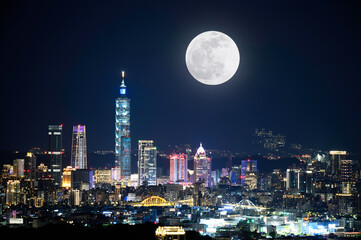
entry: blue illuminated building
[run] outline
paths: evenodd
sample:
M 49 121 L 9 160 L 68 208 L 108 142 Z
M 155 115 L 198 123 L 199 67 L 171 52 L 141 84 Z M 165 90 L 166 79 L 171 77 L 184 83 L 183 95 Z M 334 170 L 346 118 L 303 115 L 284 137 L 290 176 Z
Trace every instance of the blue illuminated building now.
M 126 94 L 126 86 L 124 80 L 124 70 L 122 73 L 122 80 L 120 88 L 120 97 L 116 98 L 115 119 L 115 166 L 119 174 L 118 176 L 122 179 L 130 178 L 131 172 L 131 148 L 130 125 L 130 100 Z
M 244 186 L 245 184 L 245 180 L 247 175 L 252 174 L 256 174 L 257 172 L 257 160 L 253 160 L 247 159 L 249 160 L 242 160 L 241 163 L 241 185 Z

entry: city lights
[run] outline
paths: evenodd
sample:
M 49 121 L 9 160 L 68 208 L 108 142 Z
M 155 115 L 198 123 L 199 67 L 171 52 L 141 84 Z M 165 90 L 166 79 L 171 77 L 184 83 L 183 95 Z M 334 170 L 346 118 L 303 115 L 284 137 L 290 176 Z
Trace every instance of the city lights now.
M 361 239 L 361 69 L 361 1 L 354 1 L 219 1 L 107 1 L 2 1 L 0 49 L 1 82 L 0 105 L 0 236 L 23 240 L 34 237 L 49 238 L 65 236 L 72 239 L 116 238 L 138 240 L 238 240 L 279 239 L 318 240 Z

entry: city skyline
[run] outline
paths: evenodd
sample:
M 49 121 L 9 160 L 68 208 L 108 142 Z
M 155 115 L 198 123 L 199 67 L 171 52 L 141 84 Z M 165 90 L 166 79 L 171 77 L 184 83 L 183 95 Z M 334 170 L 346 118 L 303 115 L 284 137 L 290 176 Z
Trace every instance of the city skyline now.
M 0 93 L 0 230 L 10 236 L 50 236 L 56 232 L 65 232 L 70 236 L 85 238 L 106 234 L 136 239 L 243 239 L 340 239 L 361 237 L 361 81 L 361 4 L 356 1 L 214 1 L 108 1 L 104 2 L 28 1 L 9 1 L 0 2 L 0 70 L 2 78 Z
M 344 149 L 350 152 L 360 152 L 360 114 L 357 110 L 360 101 L 359 84 L 360 49 L 358 43 L 360 39 L 358 5 L 350 2 L 342 3 L 332 1 L 327 4 L 312 2 L 313 10 L 309 10 L 306 4 L 277 2 L 273 3 L 263 2 L 261 8 L 253 3 L 233 2 L 228 6 L 212 1 L 207 8 L 196 2 L 190 10 L 187 4 L 142 5 L 128 3 L 108 4 L 99 9 L 94 2 L 84 6 L 74 5 L 73 9 L 84 7 L 82 16 L 59 3 L 24 3 L 18 8 L 11 2 L 3 3 L 6 10 L 1 16 L 6 24 L 2 31 L 4 38 L 0 39 L 3 53 L 1 68 L 4 77 L 1 98 L 2 109 L 0 150 L 27 150 L 36 146 L 46 149 L 48 144 L 41 133 L 49 124 L 64 124 L 64 147 L 68 152 L 71 147 L 71 126 L 78 123 L 86 125 L 88 129 L 88 149 L 93 151 L 101 149 L 114 149 L 114 99 L 118 97 L 119 78 L 123 69 L 127 72 L 128 97 L 132 99 L 132 143 L 135 147 L 138 139 L 154 139 L 159 147 L 184 143 L 196 144 L 202 141 L 207 143 L 210 148 L 227 148 L 248 151 L 250 144 L 249 137 L 256 128 L 271 129 L 288 137 L 289 142 L 296 142 L 308 147 L 328 150 L 333 149 Z M 239 69 L 231 80 L 219 86 L 205 86 L 192 79 L 186 68 L 184 56 L 187 45 L 197 34 L 208 30 L 217 30 L 227 33 L 238 45 L 241 58 Z M 206 117 L 209 121 L 203 122 L 198 116 Z M 94 13 L 100 17 L 93 20 Z M 104 127 L 98 128 L 99 122 Z M 285 10 L 278 14 L 279 9 Z
M 272 172 L 259 171 L 257 159 L 245 159 L 238 163 L 232 161 L 234 154 L 228 155 L 228 160 L 224 162 L 221 169 L 212 168 L 212 157 L 208 157 L 201 141 L 194 154 L 190 145 L 175 148 L 170 156 L 165 156 L 169 162 L 169 172 L 158 165 L 158 151 L 153 140 L 138 140 L 138 174 L 131 174 L 130 163 L 130 101 L 126 96 L 126 89 L 123 71 L 120 89 L 120 97 L 115 100 L 115 138 L 114 165 L 109 169 L 104 167 L 96 169 L 88 168 L 87 159 L 86 126 L 80 124 L 73 126 L 72 136 L 71 165 L 66 167 L 63 158 L 63 124 L 48 126 L 49 149 L 43 152 L 39 149 L 33 149 L 22 159 L 13 159 L 13 165 L 3 164 L 0 179 L 0 188 L 3 192 L 0 203 L 5 204 L 5 212 L 2 211 L 4 229 L 31 227 L 46 231 L 49 224 L 66 224 L 76 232 L 86 227 L 93 231 L 96 225 L 102 224 L 101 231 L 110 230 L 109 226 L 119 229 L 116 225 L 136 225 L 145 227 L 147 223 L 164 225 L 152 230 L 161 239 L 165 239 L 167 235 L 175 238 L 187 236 L 193 240 L 191 233 L 207 238 L 233 235 L 233 237 L 251 234 L 261 237 L 303 236 L 361 236 L 361 219 L 357 217 L 361 210 L 359 189 L 361 185 L 360 163 L 344 150 L 332 150 L 327 153 L 313 150 L 311 154 L 299 144 L 293 144 L 286 150 L 287 137 L 266 129 L 256 129 L 252 135 L 252 143 L 257 150 L 267 155 L 266 160 L 279 159 L 282 154 L 286 154 L 299 160 L 285 171 L 272 164 Z M 92 214 L 88 209 L 95 209 L 93 205 L 103 208 L 101 220 L 92 220 L 70 221 L 77 208 L 89 219 Z M 60 221 L 53 215 L 40 222 L 36 220 L 43 210 L 48 212 L 53 206 L 57 208 L 50 211 L 61 217 Z M 36 159 L 44 154 L 50 157 L 50 168 L 42 163 L 37 166 Z M 25 216 L 21 210 L 28 208 L 37 208 L 36 213 Z M 194 160 L 193 169 L 188 167 L 188 157 Z M 318 198 L 321 203 L 312 204 L 313 198 Z M 74 212 L 69 212 L 69 206 L 75 207 Z M 202 211 L 208 212 L 203 218 Z M 324 217 L 319 218 L 321 211 Z M 124 163 L 130 164 L 124 167 Z

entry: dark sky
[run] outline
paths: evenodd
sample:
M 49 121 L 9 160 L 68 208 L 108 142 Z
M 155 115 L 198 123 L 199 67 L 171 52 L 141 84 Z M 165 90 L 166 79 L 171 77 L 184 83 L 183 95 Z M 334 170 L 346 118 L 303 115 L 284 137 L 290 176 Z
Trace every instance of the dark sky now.
M 0 128 L 0 149 L 25 150 L 35 146 L 47 148 L 47 124 L 64 124 L 64 146 L 68 151 L 70 147 L 72 125 L 86 124 L 89 150 L 114 149 L 114 118 L 115 98 L 119 97 L 120 71 L 126 70 L 126 82 L 131 100 L 131 119 L 132 143 L 135 148 L 138 139 L 154 139 L 159 146 L 184 143 L 198 144 L 201 140 L 205 148 L 222 148 L 238 150 L 248 150 L 254 129 L 264 127 L 287 136 L 288 142 L 297 142 L 307 147 L 327 149 L 342 149 L 361 152 L 361 97 L 360 93 L 361 67 L 361 7 L 359 1 L 156 1 L 32 1 L 1 1 L 0 24 L 1 123 Z M 211 86 L 204 85 L 193 79 L 186 68 L 185 53 L 188 44 L 197 35 L 208 30 L 216 30 L 227 34 L 237 43 L 242 60 L 239 69 L 231 80 L 221 85 Z

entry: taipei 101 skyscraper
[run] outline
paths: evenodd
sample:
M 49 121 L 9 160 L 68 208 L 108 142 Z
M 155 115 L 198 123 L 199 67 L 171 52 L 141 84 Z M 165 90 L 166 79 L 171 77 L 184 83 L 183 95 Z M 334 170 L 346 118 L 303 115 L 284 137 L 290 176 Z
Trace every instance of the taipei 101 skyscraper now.
M 130 125 L 130 100 L 126 94 L 126 86 L 124 80 L 125 74 L 122 70 L 122 81 L 120 87 L 120 96 L 116 99 L 115 118 L 115 166 L 117 174 L 113 177 L 117 180 L 122 179 L 129 179 L 131 174 L 131 148 Z

